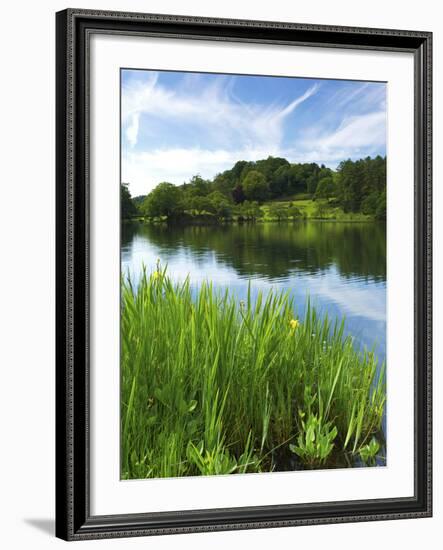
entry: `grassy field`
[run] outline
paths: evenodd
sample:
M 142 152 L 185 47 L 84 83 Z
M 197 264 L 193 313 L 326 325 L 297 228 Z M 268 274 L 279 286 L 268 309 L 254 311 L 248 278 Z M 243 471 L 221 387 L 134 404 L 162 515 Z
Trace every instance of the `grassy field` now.
M 272 219 L 269 210 L 271 205 L 277 205 L 286 208 L 290 205 L 299 209 L 303 218 L 307 219 L 316 220 L 322 219 L 326 220 L 349 221 L 372 221 L 373 217 L 364 214 L 360 212 L 356 213 L 349 212 L 345 213 L 341 207 L 329 204 L 327 200 L 323 199 L 312 200 L 311 198 L 298 198 L 296 195 L 293 199 L 289 198 L 285 200 L 269 201 L 261 206 L 265 213 L 264 221 Z M 323 210 L 318 208 L 320 203 L 323 207 Z
M 374 217 L 360 212 L 344 212 L 341 207 L 334 205 L 334 201 L 329 201 L 325 199 L 318 199 L 314 200 L 304 193 L 303 195 L 285 198 L 284 200 L 276 200 L 268 201 L 260 205 L 263 215 L 255 220 L 260 222 L 277 221 L 290 220 L 288 221 L 313 220 L 322 220 L 352 222 L 363 222 L 374 221 Z M 199 215 L 194 211 L 187 211 L 186 214 L 193 216 L 196 220 L 205 218 L 205 221 L 209 223 L 213 218 L 214 224 L 216 219 L 210 212 L 204 212 Z M 277 206 L 281 208 L 284 214 L 280 220 L 271 209 Z M 300 215 L 296 217 L 292 217 L 290 209 L 292 206 L 299 210 Z M 143 216 L 135 216 L 130 219 L 133 221 L 146 221 Z M 232 218 L 224 221 L 236 221 L 238 217 L 234 212 Z M 163 216 L 156 219 L 156 221 L 167 221 L 167 217 Z
M 356 353 L 350 339 L 343 336 L 344 323 L 332 325 L 328 319 L 319 319 L 315 310 L 309 307 L 302 321 L 294 314 L 294 305 L 286 293 L 273 293 L 240 303 L 228 292 L 218 293 L 210 285 L 202 286 L 196 295 L 191 292 L 190 283 L 174 284 L 159 265 L 156 271 L 144 274 L 136 289 L 129 280 L 122 281 L 121 350 L 121 474 L 123 479 L 240 473 L 341 466 L 352 466 L 357 462 L 372 465 L 379 450 L 380 432 L 385 399 L 384 366 L 379 367 L 372 352 Z

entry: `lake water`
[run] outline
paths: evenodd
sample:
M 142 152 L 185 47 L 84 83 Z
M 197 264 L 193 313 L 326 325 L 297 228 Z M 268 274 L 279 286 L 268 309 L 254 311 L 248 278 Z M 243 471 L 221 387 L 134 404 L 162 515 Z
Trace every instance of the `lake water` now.
M 194 289 L 206 280 L 212 281 L 215 287 L 228 288 L 241 300 L 245 298 L 250 281 L 253 294 L 270 289 L 287 290 L 294 296 L 298 314 L 302 316 L 307 297 L 322 312 L 327 312 L 330 317 L 345 317 L 346 332 L 354 337 L 354 346 L 374 348 L 381 362 L 385 358 L 386 348 L 386 228 L 379 223 L 312 222 L 268 223 L 216 226 L 195 226 L 175 227 L 134 223 L 122 225 L 122 274 L 129 273 L 136 283 L 144 263 L 149 271 L 154 269 L 158 258 L 163 266 L 167 264 L 169 276 L 180 282 L 188 276 Z

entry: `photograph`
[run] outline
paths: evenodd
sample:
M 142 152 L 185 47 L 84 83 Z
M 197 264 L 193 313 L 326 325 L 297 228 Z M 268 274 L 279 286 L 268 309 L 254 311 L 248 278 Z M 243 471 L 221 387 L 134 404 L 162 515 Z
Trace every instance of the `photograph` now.
M 140 69 L 120 68 L 120 278 L 120 478 L 124 480 L 339 469 L 382 468 L 389 465 L 387 381 L 387 198 L 387 82 L 377 81 Z

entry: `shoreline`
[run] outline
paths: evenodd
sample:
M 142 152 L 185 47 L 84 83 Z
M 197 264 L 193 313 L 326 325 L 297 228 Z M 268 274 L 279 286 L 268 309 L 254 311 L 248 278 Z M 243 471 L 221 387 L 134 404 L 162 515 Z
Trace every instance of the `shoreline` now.
M 386 224 L 385 220 L 367 219 L 348 219 L 326 218 L 309 218 L 290 220 L 276 220 L 272 219 L 264 220 L 247 220 L 241 221 L 235 220 L 219 221 L 197 220 L 191 222 L 188 220 L 184 221 L 170 220 L 152 220 L 141 218 L 121 219 L 121 222 L 127 224 L 134 223 L 150 225 L 168 225 L 177 227 L 192 226 L 201 226 L 214 227 L 219 226 L 242 225 L 271 224 L 297 224 L 310 222 L 321 223 L 363 223 Z

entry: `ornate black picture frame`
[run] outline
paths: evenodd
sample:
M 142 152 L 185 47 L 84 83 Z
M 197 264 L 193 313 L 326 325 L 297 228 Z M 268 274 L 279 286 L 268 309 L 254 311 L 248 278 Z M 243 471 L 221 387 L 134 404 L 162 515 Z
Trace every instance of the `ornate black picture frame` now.
M 258 528 L 428 517 L 432 514 L 431 382 L 432 324 L 431 288 L 431 249 L 432 113 L 432 33 L 426 32 L 313 25 L 288 23 L 69 9 L 56 14 L 56 143 L 56 438 L 56 536 L 67 540 Z M 415 339 L 414 343 L 415 381 L 414 409 L 415 413 L 414 497 L 305 504 L 285 504 L 235 508 L 95 516 L 90 514 L 89 423 L 90 342 L 89 337 L 89 170 L 90 162 L 89 139 L 89 40 L 94 33 L 134 36 L 165 36 L 194 40 L 243 41 L 271 44 L 285 44 L 323 48 L 344 48 L 413 53 L 415 69 L 415 202 L 414 206 L 415 240 Z

